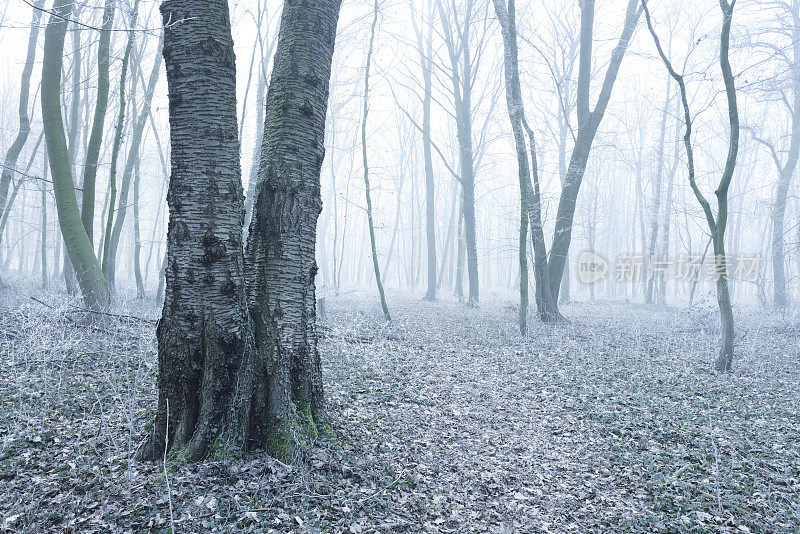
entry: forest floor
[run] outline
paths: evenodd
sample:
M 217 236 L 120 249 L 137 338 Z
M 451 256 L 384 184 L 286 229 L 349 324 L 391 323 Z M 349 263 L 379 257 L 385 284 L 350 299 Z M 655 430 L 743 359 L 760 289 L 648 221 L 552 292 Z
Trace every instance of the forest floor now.
M 737 355 L 732 374 L 712 372 L 717 335 L 715 310 L 710 304 L 690 310 L 608 302 L 576 303 L 564 307 L 569 324 L 543 325 L 532 320 L 528 336 L 517 333 L 512 295 L 488 296 L 480 309 L 470 310 L 450 299 L 434 303 L 390 293 L 394 322 L 384 325 L 374 300 L 356 292 L 327 298 L 320 328 L 327 400 L 334 433 L 292 466 L 258 453 L 234 461 L 139 463 L 130 457 L 154 412 L 157 363 L 154 338 L 155 307 L 131 301 L 120 313 L 148 320 L 112 316 L 101 329 L 80 326 L 75 306 L 60 294 L 5 293 L 0 316 L 0 531 L 29 532 L 446 532 L 544 533 L 549 532 L 800 532 L 800 371 L 798 311 L 776 316 L 761 310 L 737 310 Z

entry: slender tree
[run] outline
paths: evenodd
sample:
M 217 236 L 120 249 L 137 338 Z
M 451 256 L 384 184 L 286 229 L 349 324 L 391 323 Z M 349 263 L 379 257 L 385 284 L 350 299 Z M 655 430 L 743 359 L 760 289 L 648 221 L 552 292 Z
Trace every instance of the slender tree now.
M 792 56 L 790 60 L 784 53 L 791 79 L 792 102 L 782 93 L 784 104 L 789 108 L 791 129 L 788 154 L 782 159 L 774 143 L 754 133 L 753 138 L 768 149 L 778 174 L 777 185 L 771 208 L 772 228 L 772 245 L 771 249 L 773 276 L 773 301 L 776 308 L 785 308 L 788 304 L 788 297 L 786 288 L 785 227 L 785 215 L 788 196 L 792 179 L 800 157 L 800 0 L 791 0 L 791 2 L 782 2 L 775 5 L 779 10 L 788 12 L 791 22 L 790 33 L 792 41 Z
M 41 95 L 42 117 L 59 223 L 69 257 L 74 267 L 85 304 L 92 309 L 105 308 L 111 303 L 106 282 L 80 217 L 62 119 L 60 92 L 64 42 L 69 18 L 74 7 L 73 0 L 55 0 L 45 33 Z
M 41 286 L 43 290 L 47 290 L 49 286 L 47 252 L 47 226 L 48 222 L 47 213 L 47 169 L 48 165 L 47 158 L 47 153 L 45 150 L 44 154 L 43 179 L 40 185 L 41 199 L 41 225 L 40 232 L 41 254 Z
M 534 137 L 525 120 L 519 73 L 516 33 L 515 1 L 493 0 L 496 14 L 500 23 L 504 46 L 504 65 L 507 105 L 516 147 L 522 211 L 519 251 L 521 278 L 520 283 L 521 299 L 519 320 L 520 330 L 525 333 L 528 313 L 523 314 L 527 307 L 527 255 L 525 251 L 526 225 L 530 223 L 535 258 L 534 269 L 537 310 L 542 321 L 546 322 L 558 318 L 558 311 L 551 291 L 546 264 L 546 254 L 541 217 L 541 197 L 539 189 Z M 529 163 L 525 138 L 525 128 L 529 136 L 531 156 Z M 532 170 L 535 184 L 530 183 Z
M 127 74 L 136 32 L 130 31 L 123 56 L 119 85 L 119 106 L 112 149 L 109 178 L 109 189 L 110 193 L 107 218 L 105 222 L 105 228 L 102 263 L 102 270 L 108 281 L 109 289 L 113 291 L 114 285 L 114 266 L 111 258 L 116 250 L 111 245 L 113 226 L 115 215 L 115 206 L 117 194 L 117 163 L 121 146 L 125 122 L 127 101 L 126 96 Z M 138 12 L 139 0 L 134 0 L 131 16 L 131 28 L 135 28 Z
M 139 114 L 134 122 L 120 188 L 118 207 L 108 242 L 108 274 L 109 283 L 113 285 L 114 275 L 120 239 L 127 214 L 127 208 L 129 203 L 130 187 L 134 178 L 135 166 L 139 163 L 142 140 L 160 71 L 163 42 L 163 37 L 160 36 L 156 50 L 156 57 L 144 93 L 144 97 L 139 107 Z M 140 71 L 141 59 L 137 54 L 135 69 Z
M 477 249 L 475 206 L 475 157 L 473 143 L 473 123 L 472 92 L 474 85 L 474 71 L 477 61 L 473 54 L 471 40 L 474 22 L 477 17 L 474 0 L 465 0 L 463 20 L 459 20 L 454 3 L 452 11 L 448 11 L 441 0 L 435 0 L 441 23 L 450 63 L 450 75 L 456 124 L 459 153 L 459 173 L 462 190 L 463 224 L 467 267 L 468 289 L 467 305 L 471 307 L 477 306 L 479 302 L 478 260 Z
M 137 158 L 134 171 L 133 196 L 134 233 L 133 254 L 133 260 L 134 274 L 137 292 L 137 298 L 142 300 L 146 297 L 143 278 L 141 268 L 141 251 L 142 247 L 141 240 L 139 198 L 140 200 L 140 185 L 141 179 L 139 159 Z
M 0 175 L 0 213 L 8 211 L 16 194 L 9 199 L 9 190 L 16 171 L 17 161 L 30 133 L 30 119 L 28 111 L 30 88 L 30 81 L 35 60 L 37 42 L 42 11 L 44 0 L 36 0 L 33 5 L 33 11 L 28 41 L 26 58 L 21 78 L 19 104 L 18 108 L 19 126 L 16 136 L 5 155 L 2 171 Z M 0 232 L 1 239 L 4 225 Z
M 374 0 L 373 17 L 371 26 L 369 43 L 365 70 L 364 83 L 363 110 L 361 129 L 362 158 L 366 200 L 366 209 L 370 240 L 372 261 L 382 310 L 387 321 L 392 320 L 386 301 L 383 283 L 381 276 L 377 253 L 370 185 L 366 137 L 369 106 L 369 78 L 371 62 L 374 49 L 374 42 L 379 12 L 378 0 Z
M 426 211 L 425 215 L 427 254 L 427 283 L 426 300 L 436 300 L 438 283 L 437 278 L 437 262 L 435 216 L 435 188 L 432 151 L 431 128 L 432 123 L 431 114 L 433 95 L 433 27 L 431 3 L 425 2 L 429 12 L 425 18 L 427 23 L 427 33 L 423 38 L 423 32 L 418 23 L 414 9 L 414 0 L 410 0 L 410 6 L 412 10 L 412 21 L 416 36 L 420 65 L 422 72 L 423 90 L 422 105 L 423 109 L 422 132 L 423 155 L 425 174 L 425 187 Z
M 708 201 L 703 194 L 696 182 L 692 138 L 692 119 L 683 75 L 675 71 L 670 60 L 664 51 L 654 28 L 646 0 L 642 0 L 648 27 L 660 56 L 669 73 L 678 84 L 684 112 L 685 131 L 684 142 L 688 164 L 689 182 L 692 190 L 703 210 L 711 235 L 711 242 L 713 243 L 717 298 L 720 311 L 722 327 L 722 341 L 720 350 L 715 366 L 717 370 L 726 371 L 731 369 L 734 355 L 734 322 L 729 290 L 724 238 L 728 212 L 728 191 L 736 165 L 739 141 L 739 118 L 735 84 L 729 59 L 730 35 L 733 12 L 736 1 L 718 0 L 723 14 L 723 21 L 720 39 L 719 59 L 726 92 L 730 128 L 728 152 L 725 167 L 715 193 L 717 200 L 717 215 L 715 216 Z
M 96 178 L 105 121 L 108 104 L 109 82 L 109 60 L 111 44 L 111 36 L 114 20 L 116 0 L 106 0 L 104 9 L 97 54 L 97 91 L 92 126 L 86 151 L 83 176 L 83 187 L 81 216 L 85 230 L 91 243 L 93 242 Z
M 619 69 L 641 13 L 638 0 L 629 0 L 622 32 L 616 46 L 613 51 L 595 107 L 590 112 L 590 83 L 592 75 L 592 51 L 595 4 L 594 0 L 582 0 L 579 49 L 579 70 L 576 91 L 577 99 L 576 103 L 578 130 L 559 201 L 556 217 L 555 228 L 548 264 L 552 297 L 557 300 L 570 246 L 574 216 L 578 194 L 594 139 L 607 108 Z

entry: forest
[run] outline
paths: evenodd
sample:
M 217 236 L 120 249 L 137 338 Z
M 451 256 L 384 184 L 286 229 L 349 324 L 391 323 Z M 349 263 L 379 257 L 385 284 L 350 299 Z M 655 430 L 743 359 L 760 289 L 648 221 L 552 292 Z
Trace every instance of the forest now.
M 0 294 L 0 532 L 43 533 L 393 533 L 800 533 L 800 155 L 800 0 L 23 0 L 0 0 Z

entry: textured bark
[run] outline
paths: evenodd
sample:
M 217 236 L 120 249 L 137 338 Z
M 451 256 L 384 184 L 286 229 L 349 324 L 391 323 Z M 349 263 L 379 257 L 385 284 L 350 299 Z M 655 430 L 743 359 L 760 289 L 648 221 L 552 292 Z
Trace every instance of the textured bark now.
M 45 33 L 44 56 L 43 60 L 41 101 L 43 122 L 59 222 L 66 249 L 75 271 L 85 304 L 91 309 L 106 308 L 110 302 L 106 283 L 81 220 L 77 201 L 64 131 L 60 96 L 64 41 L 67 27 L 67 22 L 74 6 L 72 0 L 56 0 Z
M 161 457 L 165 448 L 192 459 L 207 456 L 215 447 L 240 449 L 245 445 L 246 429 L 233 400 L 237 384 L 236 374 L 248 346 L 249 326 L 247 318 L 241 231 L 243 206 L 235 98 L 235 60 L 226 0 L 166 0 L 160 8 L 165 27 L 163 53 L 168 80 L 171 153 L 171 174 L 167 199 L 170 213 L 168 236 L 165 301 L 157 330 L 159 361 L 159 403 L 153 432 L 138 453 L 141 458 Z
M 320 173 L 324 156 L 324 136 L 332 58 L 341 0 L 320 0 L 311 4 L 301 0 L 287 0 L 284 4 L 276 54 L 267 98 L 264 135 L 254 211 L 247 244 L 246 267 L 250 309 L 258 342 L 255 404 L 266 413 L 254 431 L 277 453 L 290 453 L 295 443 L 298 420 L 313 434 L 316 425 L 324 419 L 323 389 L 316 335 L 315 260 L 316 226 L 321 207 Z
M 367 56 L 364 81 L 363 110 L 361 129 L 362 156 L 365 190 L 367 219 L 370 239 L 372 262 L 382 310 L 387 321 L 391 321 L 391 316 L 387 304 L 380 271 L 377 253 L 370 185 L 366 138 L 367 122 L 369 107 L 368 103 L 369 93 L 369 76 L 372 56 L 374 49 L 374 42 L 377 22 L 379 13 L 377 0 L 374 1 L 373 20 L 371 25 L 370 38 Z M 412 261 L 413 259 L 413 246 L 412 248 Z
M 165 301 L 157 332 L 159 347 L 159 405 L 153 433 L 138 453 L 141 458 L 158 458 L 166 447 L 191 459 L 266 445 L 277 456 L 290 457 L 295 447 L 314 437 L 323 415 L 322 383 L 315 328 L 314 257 L 316 222 L 321 209 L 319 176 L 324 150 L 323 138 L 331 64 L 340 1 L 319 1 L 312 7 L 300 0 L 285 2 L 278 47 L 266 108 L 264 142 L 246 258 L 242 254 L 243 205 L 235 99 L 235 62 L 226 0 L 166 0 L 161 8 L 164 23 L 181 20 L 165 28 L 164 55 L 169 87 L 172 163 L 168 200 L 170 210 Z
M 106 0 L 103 15 L 102 28 L 99 39 L 97 61 L 97 92 L 91 132 L 86 150 L 83 179 L 83 188 L 81 216 L 85 230 L 91 243 L 93 240 L 94 215 L 95 205 L 96 177 L 104 126 L 108 104 L 109 82 L 109 60 L 111 41 L 111 31 L 113 27 L 116 0 Z

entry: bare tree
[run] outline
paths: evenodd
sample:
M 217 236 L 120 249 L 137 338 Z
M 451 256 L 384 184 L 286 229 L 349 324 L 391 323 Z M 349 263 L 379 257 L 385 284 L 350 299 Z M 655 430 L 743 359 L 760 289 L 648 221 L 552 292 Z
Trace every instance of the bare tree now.
M 725 85 L 730 126 L 729 148 L 723 173 L 715 193 L 717 200 L 717 212 L 716 219 L 709 203 L 696 183 L 692 138 L 692 118 L 687 97 L 684 76 L 676 72 L 663 49 L 653 26 L 646 0 L 642 0 L 648 26 L 659 54 L 670 75 L 679 85 L 686 129 L 684 136 L 684 142 L 688 163 L 689 182 L 693 192 L 704 212 L 711 236 L 715 258 L 716 287 L 718 304 L 720 310 L 722 326 L 722 340 L 720 352 L 715 364 L 717 370 L 726 371 L 731 369 L 734 353 L 734 328 L 732 308 L 728 286 L 728 279 L 724 240 L 728 213 L 728 191 L 736 165 L 739 141 L 739 118 L 735 84 L 729 60 L 730 32 L 735 1 L 719 0 L 723 16 L 720 43 L 719 61 Z
M 0 212 L 8 211 L 16 194 L 16 188 L 10 200 L 8 195 L 16 169 L 17 161 L 30 133 L 30 119 L 28 111 L 30 88 L 30 81 L 34 65 L 40 22 L 44 0 L 37 0 L 33 5 L 33 10 L 26 57 L 21 79 L 18 111 L 19 121 L 19 128 L 15 138 L 5 155 L 2 171 L 0 175 Z M 0 230 L 0 238 L 2 238 L 2 232 L 5 225 Z
M 139 113 L 133 125 L 129 146 L 121 183 L 118 205 L 108 243 L 108 274 L 109 284 L 113 286 L 119 244 L 129 202 L 128 198 L 135 168 L 140 156 L 142 139 L 149 114 L 156 85 L 160 73 L 163 42 L 163 37 L 159 37 L 156 49 L 156 57 L 145 88 L 143 100 L 139 106 Z M 141 56 L 136 53 L 134 68 L 136 73 L 141 70 Z M 134 202 L 138 201 L 135 197 Z
M 771 211 L 772 225 L 772 240 L 773 296 L 774 305 L 778 308 L 785 308 L 788 303 L 785 268 L 786 264 L 785 253 L 785 213 L 790 186 L 800 155 L 800 0 L 790 0 L 790 2 L 778 2 L 774 4 L 780 12 L 788 14 L 787 20 L 791 20 L 789 31 L 791 38 L 792 57 L 782 53 L 777 57 L 784 57 L 791 77 L 790 89 L 792 94 L 791 104 L 784 91 L 780 91 L 780 98 L 790 113 L 790 137 L 788 153 L 782 158 L 774 143 L 754 133 L 753 138 L 768 149 L 778 174 L 777 185 Z
M 459 18 L 455 2 L 446 10 L 442 0 L 435 0 L 450 61 L 450 77 L 454 107 L 459 153 L 459 173 L 462 190 L 463 220 L 468 277 L 468 306 L 477 306 L 479 298 L 477 244 L 476 238 L 475 199 L 475 166 L 473 144 L 473 119 L 472 92 L 474 88 L 474 74 L 481 54 L 474 54 L 471 42 L 473 27 L 478 16 L 475 11 L 475 0 L 465 0 L 463 20 Z M 478 44 L 482 44 L 483 38 Z
M 91 243 L 93 240 L 94 215 L 95 205 L 96 176 L 108 103 L 109 83 L 109 61 L 111 42 L 111 36 L 114 20 L 116 0 L 106 0 L 104 9 L 97 54 L 97 92 L 91 132 L 86 150 L 83 178 L 83 187 L 81 216 L 85 230 Z
M 374 42 L 379 13 L 379 7 L 378 0 L 374 0 L 373 17 L 371 26 L 369 43 L 366 62 L 364 82 L 363 111 L 361 129 L 361 137 L 363 172 L 366 200 L 366 209 L 370 240 L 372 261 L 382 310 L 387 321 L 392 321 L 386 301 L 377 254 L 370 185 L 366 138 L 367 122 L 369 107 L 369 78 L 371 62 L 374 50 Z
M 109 178 L 109 198 L 108 213 L 105 223 L 105 232 L 103 242 L 102 270 L 107 279 L 110 291 L 114 292 L 115 278 L 115 264 L 111 258 L 117 250 L 112 244 L 112 235 L 115 216 L 115 206 L 117 198 L 117 164 L 125 125 L 127 100 L 126 95 L 127 75 L 136 32 L 130 31 L 123 56 L 119 85 L 119 107 L 112 146 L 112 151 Z M 139 0 L 135 0 L 131 13 L 131 28 L 135 27 L 138 14 Z
M 642 10 L 638 8 L 638 0 L 629 0 L 623 29 L 617 44 L 612 53 L 599 96 L 594 108 L 590 111 L 589 92 L 592 73 L 592 52 L 595 0 L 582 0 L 581 7 L 579 70 L 576 91 L 577 98 L 576 102 L 578 130 L 562 190 L 556 217 L 555 230 L 548 263 L 549 275 L 552 296 L 557 300 L 571 240 L 572 226 L 578 194 L 594 138 L 607 108 L 620 66 Z
M 80 217 L 62 119 L 60 91 L 64 43 L 68 21 L 75 4 L 70 0 L 56 0 L 46 28 L 42 74 L 42 92 L 41 96 L 42 116 L 59 222 L 67 251 L 76 273 L 85 304 L 92 309 L 105 308 L 111 303 L 106 282 Z
M 427 25 L 427 31 L 424 36 L 417 19 L 414 9 L 414 0 L 410 0 L 410 6 L 412 10 L 412 22 L 416 36 L 417 46 L 422 74 L 423 90 L 422 105 L 423 109 L 422 130 L 423 155 L 425 174 L 425 199 L 426 211 L 425 216 L 427 252 L 427 283 L 426 300 L 436 300 L 437 288 L 437 264 L 435 218 L 435 191 L 431 133 L 431 114 L 433 83 L 432 84 L 433 72 L 432 58 L 433 52 L 433 41 L 432 37 L 433 27 L 433 11 L 431 2 L 426 2 L 427 13 L 422 14 Z
M 526 331 L 527 314 L 522 315 L 527 306 L 527 255 L 525 251 L 525 227 L 530 221 L 534 253 L 534 269 L 537 309 L 542 321 L 547 322 L 558 318 L 558 312 L 549 281 L 546 263 L 546 254 L 541 217 L 541 197 L 538 178 L 535 138 L 525 119 L 519 74 L 516 34 L 515 0 L 509 0 L 507 6 L 504 0 L 493 0 L 496 14 L 501 26 L 504 44 L 506 95 L 507 105 L 516 147 L 519 175 L 522 213 L 519 250 L 520 272 L 520 302 L 519 326 L 522 333 Z M 530 143 L 531 162 L 529 163 L 525 138 L 524 126 L 527 130 Z M 535 178 L 532 186 L 531 182 L 531 172 Z

